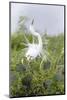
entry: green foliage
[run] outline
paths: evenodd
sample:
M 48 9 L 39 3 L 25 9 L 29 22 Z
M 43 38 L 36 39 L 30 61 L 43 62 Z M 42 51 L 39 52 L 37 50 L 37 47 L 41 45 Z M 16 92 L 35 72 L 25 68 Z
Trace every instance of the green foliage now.
M 47 95 L 60 94 L 64 94 L 64 52 L 62 52 L 64 47 L 64 35 L 62 34 L 60 34 L 56 36 L 48 36 L 47 34 L 42 37 L 43 43 L 43 50 L 45 53 L 45 50 L 49 53 L 48 60 L 43 59 L 44 55 L 44 53 L 42 57 L 37 57 L 35 60 L 29 61 L 28 62 L 25 56 L 26 49 L 24 48 L 26 48 L 25 43 L 26 45 L 28 41 L 29 42 L 32 43 L 33 39 L 32 35 L 28 34 L 24 34 L 26 33 L 23 31 L 21 32 L 19 31 L 15 33 L 11 36 L 11 53 L 10 70 L 10 95 L 11 97 L 26 96 L 30 96 Z M 22 15 L 19 21 L 19 23 L 23 21 L 21 20 L 24 20 L 24 17 L 23 19 Z M 35 36 L 34 38 L 34 42 L 36 40 Z M 40 69 L 40 65 L 41 63 L 41 67 Z M 23 61 L 23 62 L 21 61 L 22 59 Z M 46 39 L 46 43 L 45 41 Z M 41 62 L 42 60 L 42 64 Z
M 62 49 L 64 46 L 64 36 L 61 34 L 57 36 L 51 36 L 53 37 L 47 36 L 48 42 L 47 49 L 50 54 L 50 62 L 49 60 L 45 62 L 46 61 L 43 61 L 42 68 L 43 69 L 40 69 L 40 65 L 41 61 L 42 58 L 38 57 L 34 60 L 30 62 L 29 63 L 25 57 L 24 58 L 24 54 L 25 54 L 23 50 L 25 48 L 25 44 L 24 46 L 23 42 L 26 43 L 26 41 L 24 35 L 26 33 L 16 33 L 12 35 L 11 40 L 11 55 L 10 72 L 10 95 L 11 97 L 26 96 L 32 96 L 43 95 L 60 94 L 64 94 L 64 54 L 61 54 Z M 32 36 L 28 35 L 27 37 L 30 42 L 32 42 Z M 24 60 L 22 65 L 21 61 L 22 57 Z M 43 41 L 45 37 L 43 35 Z

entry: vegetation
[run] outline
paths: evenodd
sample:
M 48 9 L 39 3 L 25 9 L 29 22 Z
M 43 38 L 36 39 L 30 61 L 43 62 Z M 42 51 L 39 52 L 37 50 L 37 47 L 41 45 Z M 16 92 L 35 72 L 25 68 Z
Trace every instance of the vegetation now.
M 25 56 L 25 52 L 26 52 L 24 48 L 25 48 L 25 45 L 22 43 L 26 43 L 27 41 L 25 37 L 25 35 L 26 35 L 30 43 L 33 39 L 31 35 L 29 34 L 25 34 L 24 30 L 23 32 L 19 31 L 15 33 L 11 36 L 11 53 L 10 70 L 10 97 L 28 96 L 32 96 L 45 95 L 51 95 L 60 94 L 64 94 L 64 48 L 63 50 L 64 46 L 64 36 L 63 34 L 59 34 L 56 36 L 50 36 L 46 34 L 44 34 L 42 38 L 43 42 L 43 51 L 45 51 L 46 50 L 49 54 L 48 59 L 46 60 L 41 57 L 37 57 L 36 59 L 31 61 L 27 61 L 26 57 Z M 45 37 L 48 42 L 46 44 L 45 41 Z M 40 69 L 40 65 L 41 63 L 41 67 Z

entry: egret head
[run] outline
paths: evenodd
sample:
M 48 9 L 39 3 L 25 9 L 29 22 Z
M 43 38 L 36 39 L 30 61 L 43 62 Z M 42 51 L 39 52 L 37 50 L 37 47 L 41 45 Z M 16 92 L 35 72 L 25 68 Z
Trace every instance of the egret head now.
M 33 25 L 34 21 L 34 19 L 33 19 L 31 24 Z

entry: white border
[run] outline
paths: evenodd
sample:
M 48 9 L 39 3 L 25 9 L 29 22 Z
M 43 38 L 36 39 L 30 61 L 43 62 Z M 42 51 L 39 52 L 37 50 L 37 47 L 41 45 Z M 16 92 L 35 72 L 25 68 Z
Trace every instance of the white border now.
M 11 98 L 8 97 L 9 91 L 9 0 L 1 0 L 0 3 L 0 100 L 8 100 Z M 61 5 L 65 4 L 67 7 L 67 0 L 15 0 L 17 2 L 17 1 L 20 2 L 29 2 L 38 3 L 42 3 L 57 4 L 63 4 Z M 24 98 L 22 99 L 33 100 L 37 100 L 35 99 L 40 100 L 38 99 L 45 100 L 43 99 L 51 100 L 49 99 L 53 100 L 56 99 L 54 100 L 58 99 L 62 99 L 61 100 L 65 99 L 66 100 L 66 97 L 67 95 L 62 95 L 64 96 L 58 95 L 60 96 L 47 96 L 39 97 L 35 97 L 31 98 L 33 97 Z M 20 98 L 15 98 L 15 100 L 19 100 L 23 98 L 18 99 Z M 11 0 L 13 1 L 15 1 L 13 0 Z M 67 13 L 66 14 L 67 16 Z M 67 78 L 66 79 L 67 81 Z

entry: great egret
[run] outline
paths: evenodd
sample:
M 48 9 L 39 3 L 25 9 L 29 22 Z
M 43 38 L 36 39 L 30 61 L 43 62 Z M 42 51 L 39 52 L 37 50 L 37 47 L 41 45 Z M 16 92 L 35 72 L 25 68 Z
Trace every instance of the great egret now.
M 33 41 L 33 43 L 29 43 L 27 44 L 28 46 L 27 51 L 25 57 L 26 55 L 27 60 L 31 60 L 36 58 L 38 55 L 39 57 L 42 51 L 42 40 L 40 34 L 38 33 L 34 30 L 34 25 L 33 27 L 34 20 L 32 20 L 32 22 L 29 28 L 30 32 L 32 35 L 37 37 L 38 39 L 38 43 L 34 43 Z
M 40 65 L 40 69 L 44 60 L 45 62 L 49 57 L 48 58 L 49 54 L 46 50 L 46 48 L 43 52 L 43 44 L 41 36 L 38 32 L 36 32 L 33 25 L 34 21 L 33 19 L 32 22 L 29 28 L 30 32 L 32 35 L 37 37 L 38 41 L 38 43 L 33 43 L 35 42 L 31 43 L 29 42 L 25 35 L 24 35 L 27 42 L 27 44 L 25 44 L 27 48 L 24 49 L 25 53 L 25 57 L 26 57 L 28 61 L 32 60 L 39 56 L 42 58 Z M 22 62 L 23 64 L 23 59 L 21 60 Z M 46 40 L 45 41 L 46 43 Z M 23 42 L 23 44 L 24 44 L 24 43 Z

